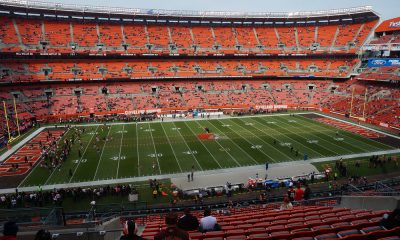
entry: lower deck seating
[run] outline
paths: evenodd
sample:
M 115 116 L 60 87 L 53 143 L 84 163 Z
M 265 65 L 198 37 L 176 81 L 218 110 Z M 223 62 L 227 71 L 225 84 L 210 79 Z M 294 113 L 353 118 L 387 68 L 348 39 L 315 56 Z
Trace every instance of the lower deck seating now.
M 285 239 L 295 239 L 299 240 L 312 239 L 375 239 L 382 237 L 396 236 L 400 234 L 400 228 L 390 230 L 386 230 L 378 225 L 385 211 L 354 210 L 343 208 L 316 206 L 296 207 L 291 210 L 278 211 L 276 206 L 270 206 L 265 208 L 261 206 L 253 206 L 229 210 L 231 214 L 227 215 L 222 213 L 214 212 L 213 216 L 216 216 L 218 222 L 221 227 L 221 231 L 216 231 L 203 233 L 196 231 L 189 232 L 191 239 L 202 239 L 206 240 L 215 239 L 252 239 L 256 240 Z M 149 216 L 146 220 L 146 226 L 142 236 L 150 240 L 161 229 L 166 227 L 162 216 Z M 198 218 L 203 217 L 200 211 L 191 213 Z
M 16 124 L 14 116 L 13 97 L 17 93 L 16 104 L 21 127 L 27 124 L 32 116 L 42 120 L 48 116 L 59 116 L 86 113 L 123 112 L 128 111 L 163 108 L 167 109 L 186 108 L 223 108 L 224 106 L 249 107 L 279 105 L 298 106 L 310 106 L 322 107 L 341 114 L 349 114 L 351 106 L 351 116 L 365 117 L 371 120 L 396 126 L 400 126 L 400 90 L 395 84 L 379 83 L 374 83 L 367 81 L 350 80 L 345 81 L 321 80 L 241 80 L 185 81 L 163 82 L 153 81 L 131 82 L 120 82 L 103 84 L 97 83 L 75 84 L 50 84 L 41 89 L 37 86 L 3 87 L 0 92 L 0 99 L 6 101 L 10 127 L 12 131 L 16 131 Z M 7 132 L 6 126 L 1 126 L 0 131 L 1 136 Z M 0 120 L 5 121 L 4 116 L 0 115 Z M 46 95 L 45 91 L 50 91 L 51 95 Z

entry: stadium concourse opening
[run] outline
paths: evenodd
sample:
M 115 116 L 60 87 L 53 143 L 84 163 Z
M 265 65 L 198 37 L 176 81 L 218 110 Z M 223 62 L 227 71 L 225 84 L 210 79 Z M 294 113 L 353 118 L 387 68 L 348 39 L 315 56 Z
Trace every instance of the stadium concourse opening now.
M 90 239 L 119 239 L 123 226 L 138 227 L 135 233 L 150 239 L 164 233 L 165 213 L 178 212 L 187 207 L 193 210 L 192 217 L 203 217 L 200 211 L 206 209 L 204 219 L 187 234 L 178 229 L 184 238 L 201 239 L 317 239 L 332 238 L 355 239 L 375 239 L 400 235 L 400 229 L 393 220 L 398 218 L 397 208 L 400 185 L 398 160 L 400 152 L 400 72 L 398 18 L 380 23 L 380 16 L 369 6 L 308 12 L 246 13 L 213 11 L 207 12 L 120 8 L 49 3 L 36 1 L 0 0 L 0 101 L 0 179 L 0 229 L 5 221 L 15 220 L 30 240 L 38 228 L 52 229 L 53 239 Z M 13 222 L 4 224 L 5 235 L 16 229 Z M 175 229 L 176 216 L 168 215 L 168 224 Z M 215 215 L 219 225 L 205 226 L 204 221 L 214 221 Z M 383 213 L 389 215 L 381 222 Z

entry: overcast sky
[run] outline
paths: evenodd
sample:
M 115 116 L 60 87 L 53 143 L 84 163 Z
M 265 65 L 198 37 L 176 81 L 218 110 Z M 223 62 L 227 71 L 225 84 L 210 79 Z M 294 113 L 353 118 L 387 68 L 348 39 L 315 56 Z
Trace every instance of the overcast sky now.
M 233 11 L 254 12 L 261 11 L 266 12 L 270 11 L 277 12 L 305 11 L 318 10 L 325 10 L 329 9 L 353 7 L 369 5 L 372 6 L 375 11 L 378 12 L 383 20 L 400 16 L 400 0 L 54 0 L 50 2 L 67 3 L 85 5 L 103 6 L 124 7 L 135 8 L 158 9 L 183 10 L 202 10 Z M 45 1 L 49 0 L 41 0 Z

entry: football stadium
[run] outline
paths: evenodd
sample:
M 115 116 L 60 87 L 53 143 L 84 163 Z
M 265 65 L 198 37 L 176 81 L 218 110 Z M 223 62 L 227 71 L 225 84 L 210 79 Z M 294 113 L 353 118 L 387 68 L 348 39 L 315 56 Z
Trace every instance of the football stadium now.
M 400 17 L 386 18 L 373 6 L 365 6 L 307 11 L 224 11 L 176 10 L 96 6 L 38 1 L 0 0 L 0 239 L 62 239 L 92 240 L 139 239 L 259 240 L 286 239 L 306 240 L 335 239 L 400 239 Z

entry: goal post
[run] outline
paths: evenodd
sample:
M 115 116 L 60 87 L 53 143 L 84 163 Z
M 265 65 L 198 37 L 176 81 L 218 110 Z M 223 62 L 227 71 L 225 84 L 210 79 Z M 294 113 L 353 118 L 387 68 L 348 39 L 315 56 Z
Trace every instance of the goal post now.
M 13 101 L 14 105 L 14 109 L 16 121 L 17 128 L 18 134 L 17 138 L 18 137 L 20 136 L 20 128 L 19 124 L 18 113 L 16 104 L 16 100 L 14 96 Z
M 11 140 L 11 136 L 9 124 L 7 110 L 6 103 L 7 102 L 3 101 L 4 110 L 4 114 L 6 122 L 8 137 L 8 142 L 12 141 Z

